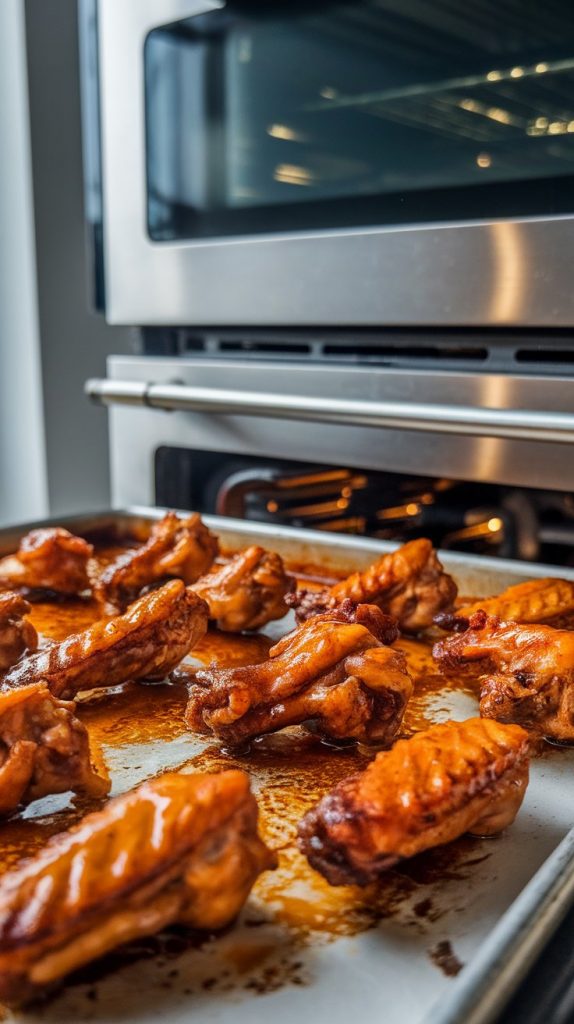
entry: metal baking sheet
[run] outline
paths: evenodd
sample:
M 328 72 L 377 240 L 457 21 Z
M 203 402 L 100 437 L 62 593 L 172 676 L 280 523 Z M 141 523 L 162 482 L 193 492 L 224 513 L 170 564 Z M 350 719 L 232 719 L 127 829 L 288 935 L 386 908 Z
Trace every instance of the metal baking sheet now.
M 283 1024 L 312 1017 L 318 1024 L 347 1024 L 351 1013 L 365 1024 L 484 1024 L 493 1020 L 574 900 L 574 837 L 571 798 L 574 750 L 549 748 L 533 762 L 526 799 L 513 826 L 499 839 L 458 841 L 455 858 L 436 859 L 413 874 L 398 874 L 377 892 L 371 887 L 365 897 L 298 878 L 287 864 L 258 884 L 238 924 L 223 935 L 186 949 L 161 948 L 152 956 L 119 961 L 96 979 L 75 982 L 46 1004 L 6 1018 L 19 1024 L 99 1022 L 105 1024 L 163 1021 L 167 1024 L 181 1024 L 191 1018 L 202 1024 L 251 1024 L 271 1020 Z M 205 516 L 229 550 L 257 542 L 281 553 L 292 562 L 346 571 L 364 565 L 396 545 L 362 538 L 350 538 Z M 206 740 L 178 730 L 170 740 L 141 739 L 127 743 L 111 743 L 103 750 L 116 794 L 164 769 L 205 770 Z M 555 568 L 448 553 L 442 558 L 465 595 L 487 596 L 525 578 L 558 574 Z M 274 792 L 285 785 L 286 769 L 246 755 L 241 760 L 271 817 L 275 846 L 292 845 L 292 822 L 283 819 L 280 804 L 273 813 Z M 121 511 L 53 520 L 81 534 L 109 526 L 127 534 L 161 516 L 164 510 L 133 508 Z M 470 693 L 445 691 L 429 696 L 427 714 L 435 720 L 467 717 L 477 711 Z M 24 811 L 24 821 L 57 819 L 65 812 L 67 797 L 48 797 Z M 13 550 L 23 532 L 43 522 L 0 530 L 0 554 Z M 292 625 L 289 617 L 265 631 L 275 637 Z M 211 756 L 210 767 L 227 765 L 224 753 Z M 304 791 L 292 795 L 303 811 L 308 804 Z M 560 574 L 572 579 L 574 572 L 560 569 Z

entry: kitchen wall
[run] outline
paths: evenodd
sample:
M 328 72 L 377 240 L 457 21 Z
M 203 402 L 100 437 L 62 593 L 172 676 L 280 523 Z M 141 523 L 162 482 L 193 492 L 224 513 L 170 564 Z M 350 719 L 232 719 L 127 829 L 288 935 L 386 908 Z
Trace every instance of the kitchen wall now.
M 75 0 L 0 0 L 0 323 L 0 523 L 105 506 L 109 503 L 106 415 L 85 400 L 82 386 L 87 377 L 104 373 L 107 354 L 132 350 L 130 331 L 110 328 L 91 309 L 90 255 L 87 250 L 84 221 L 77 12 Z
M 26 65 L 24 9 L 21 0 L 3 0 L 0 4 L 0 408 L 0 522 L 15 521 L 22 518 L 47 515 L 48 494 L 43 422 L 43 403 L 40 364 L 40 335 L 37 300 L 30 141 L 28 126 L 28 94 Z
M 77 0 L 25 0 L 38 292 L 48 492 L 51 514 L 104 507 L 109 503 L 107 436 L 107 419 L 102 410 L 90 405 L 83 395 L 83 383 L 90 376 L 104 375 L 106 355 L 131 351 L 132 341 L 129 330 L 108 327 L 102 317 L 91 312 L 91 260 L 87 249 L 84 219 Z

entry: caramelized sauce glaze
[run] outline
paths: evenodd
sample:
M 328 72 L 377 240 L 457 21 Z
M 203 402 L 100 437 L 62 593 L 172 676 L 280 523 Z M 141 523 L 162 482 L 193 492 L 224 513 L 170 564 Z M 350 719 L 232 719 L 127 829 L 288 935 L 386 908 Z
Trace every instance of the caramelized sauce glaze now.
M 388 920 L 423 933 L 449 909 L 449 882 L 471 877 L 474 866 L 490 856 L 478 840 L 466 838 L 419 856 L 389 872 L 380 882 L 362 889 L 351 886 L 333 888 L 313 870 L 295 846 L 298 820 L 330 788 L 343 778 L 363 769 L 376 751 L 351 746 L 331 747 L 298 728 L 257 740 L 244 752 L 225 751 L 208 741 L 200 741 L 201 751 L 178 767 L 185 771 L 216 771 L 236 765 L 248 771 L 260 803 L 262 834 L 281 857 L 278 871 L 261 876 L 236 928 L 217 940 L 218 969 L 206 967 L 183 993 L 200 990 L 226 992 L 239 986 L 254 993 L 269 992 L 285 983 L 300 985 L 309 981 L 299 955 L 308 942 L 355 935 Z M 185 685 L 165 684 L 145 685 L 129 683 L 108 692 L 99 691 L 78 702 L 78 713 L 88 728 L 96 758 L 101 747 L 118 750 L 118 757 L 136 752 L 141 744 L 164 744 L 187 734 L 183 716 L 187 695 Z M 416 687 L 404 721 L 403 735 L 428 727 L 440 712 L 448 718 L 448 697 L 454 691 L 474 700 L 472 681 L 438 675 L 431 656 L 431 643 L 404 637 L 395 644 L 405 652 Z M 34 853 L 52 835 L 71 826 L 92 808 L 86 801 L 68 800 L 61 810 L 17 814 L 0 829 L 0 871 L 6 871 L 18 858 Z M 84 970 L 67 984 L 90 985 L 111 971 L 137 959 L 154 957 L 163 988 L 175 983 L 179 968 L 168 970 L 171 944 L 177 957 L 185 950 L 202 948 L 209 940 L 174 928 L 163 934 L 131 945 Z M 45 642 L 62 639 L 92 624 L 99 616 L 98 604 L 88 599 L 35 602 L 30 617 Z M 264 635 L 229 635 L 211 629 L 193 653 L 192 661 L 223 666 L 245 665 L 266 659 L 272 641 Z M 329 584 L 335 581 L 317 566 L 296 566 L 304 586 Z M 100 548 L 96 556 L 104 563 L 125 548 Z M 444 948 L 429 955 L 446 970 Z M 97 1000 L 97 989 L 87 988 L 86 999 Z

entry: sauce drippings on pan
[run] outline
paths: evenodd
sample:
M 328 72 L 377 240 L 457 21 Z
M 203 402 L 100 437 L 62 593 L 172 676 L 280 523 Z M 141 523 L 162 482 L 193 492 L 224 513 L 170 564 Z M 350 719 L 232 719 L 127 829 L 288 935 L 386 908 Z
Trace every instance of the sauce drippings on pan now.
M 98 999 L 95 982 L 121 967 L 153 958 L 157 986 L 187 992 L 270 992 L 284 984 L 302 985 L 310 981 L 301 953 L 312 941 L 328 942 L 339 936 L 352 936 L 388 922 L 425 936 L 447 912 L 464 909 L 453 905 L 451 884 L 467 878 L 490 854 L 478 840 L 464 838 L 421 855 L 389 872 L 381 882 L 362 888 L 347 886 L 333 888 L 311 868 L 294 843 L 299 819 L 324 793 L 346 776 L 363 769 L 375 752 L 350 746 L 335 749 L 296 728 L 254 742 L 241 756 L 201 739 L 182 764 L 168 766 L 186 771 L 215 771 L 236 765 L 248 771 L 260 803 L 262 833 L 280 855 L 280 869 L 261 877 L 236 927 L 214 941 L 175 929 L 126 948 L 78 973 L 74 983 L 84 986 L 87 1000 Z M 136 764 L 145 771 L 146 746 L 173 743 L 188 734 L 182 717 L 188 695 L 183 684 L 126 684 L 109 692 L 97 691 L 78 702 L 78 713 L 88 728 L 97 760 L 102 749 L 118 764 Z M 396 643 L 406 654 L 416 689 L 405 718 L 403 735 L 409 735 L 441 717 L 448 718 L 451 694 L 468 702 L 471 715 L 477 705 L 471 681 L 437 675 L 429 642 L 404 638 Z M 34 853 L 55 833 L 71 826 L 95 805 L 66 796 L 55 809 L 30 808 L 5 823 L 0 831 L 0 873 L 20 858 Z M 45 641 L 62 639 L 89 626 L 100 616 L 96 603 L 86 599 L 34 602 L 30 618 Z M 264 635 L 229 635 L 211 629 L 193 653 L 194 662 L 227 666 L 252 664 L 266 659 L 272 641 Z M 456 958 L 443 939 L 430 954 L 434 962 L 453 975 Z M 333 583 L 315 566 L 297 566 L 305 586 Z M 122 548 L 100 548 L 96 556 L 106 562 Z M 193 950 L 192 967 L 185 959 L 186 950 Z M 134 783 L 127 775 L 124 789 Z
M 464 966 L 454 953 L 452 946 L 449 940 L 441 940 L 434 948 L 429 951 L 429 955 L 431 959 L 447 976 L 452 977 L 456 976 Z

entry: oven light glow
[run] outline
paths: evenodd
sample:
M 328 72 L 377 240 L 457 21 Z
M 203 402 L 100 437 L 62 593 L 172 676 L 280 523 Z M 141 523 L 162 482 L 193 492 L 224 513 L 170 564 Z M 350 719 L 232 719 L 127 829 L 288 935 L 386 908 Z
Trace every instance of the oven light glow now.
M 458 102 L 458 105 L 460 108 L 471 112 L 480 113 L 481 111 L 481 104 L 474 100 L 470 98 L 465 98 Z
M 489 107 L 485 112 L 485 116 L 492 120 L 505 124 L 512 124 L 512 118 L 509 112 L 501 108 L 493 107 Z
M 303 137 L 287 125 L 281 124 L 271 124 L 267 127 L 266 131 L 269 136 L 279 139 L 289 141 L 302 141 Z
M 480 153 L 476 158 L 476 162 L 479 168 L 489 168 L 492 164 L 492 160 L 491 156 L 487 153 Z
M 288 164 L 280 164 L 276 166 L 274 173 L 274 179 L 278 182 L 304 186 L 312 184 L 313 179 L 313 174 L 309 169 L 301 166 Z
M 569 133 L 574 133 L 574 120 L 567 121 L 565 120 L 555 120 L 550 122 L 546 117 L 537 117 L 534 121 L 529 123 L 526 129 L 527 134 L 531 136 L 545 136 L 550 135 L 554 136 Z
M 499 107 L 489 106 L 471 98 L 464 98 L 458 102 L 458 107 L 463 110 L 477 114 L 499 123 L 509 125 L 513 124 L 518 125 L 523 123 L 522 119 L 515 118 L 509 111 Z

